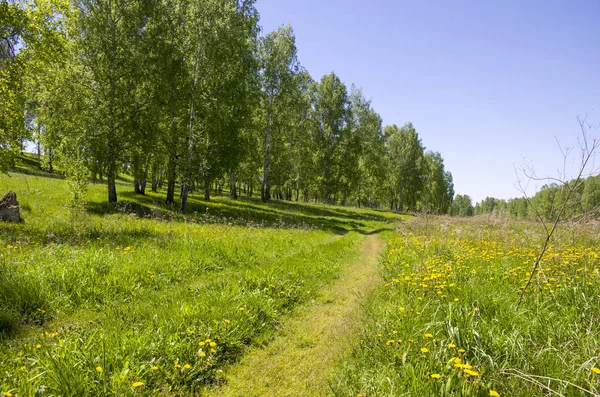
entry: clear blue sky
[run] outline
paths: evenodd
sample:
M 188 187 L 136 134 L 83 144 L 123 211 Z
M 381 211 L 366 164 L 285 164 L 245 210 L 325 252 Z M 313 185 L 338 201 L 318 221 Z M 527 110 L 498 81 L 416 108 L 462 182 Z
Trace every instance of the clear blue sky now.
M 521 196 L 514 186 L 516 180 L 514 166 L 524 165 L 524 159 L 533 164 L 538 174 L 555 176 L 563 161 L 554 137 L 566 144 L 573 144 L 580 131 L 575 117 L 588 114 L 589 121 L 600 122 L 600 0 L 590 0 L 400 1 L 396 0 L 258 0 L 256 4 L 265 34 L 288 22 L 294 28 L 299 59 L 316 80 L 333 70 L 349 86 L 353 83 L 360 87 L 382 117 L 385 125 L 413 122 L 427 149 L 442 152 L 446 167 L 453 173 L 456 193 L 469 194 L 476 202 L 488 196 L 503 198 Z

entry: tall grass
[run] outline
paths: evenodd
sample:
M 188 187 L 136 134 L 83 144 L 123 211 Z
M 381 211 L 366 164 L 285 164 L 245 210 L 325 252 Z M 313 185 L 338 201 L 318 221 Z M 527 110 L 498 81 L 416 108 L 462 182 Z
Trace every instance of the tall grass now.
M 536 279 L 535 288 L 528 290 L 524 303 L 518 307 L 519 294 L 528 276 L 539 245 L 539 239 L 532 224 L 491 224 L 479 221 L 439 221 L 432 236 L 422 236 L 419 227 L 401 229 L 402 234 L 391 240 L 381 267 L 387 282 L 368 303 L 369 320 L 365 325 L 361 343 L 331 383 L 335 395 L 397 396 L 402 395 L 526 396 L 565 395 L 572 396 L 598 394 L 600 387 L 600 345 L 598 324 L 600 319 L 600 269 L 597 228 L 578 229 L 551 250 Z
M 65 207 L 68 196 L 65 181 L 21 174 L 0 177 L 0 191 L 14 189 L 24 209 L 24 224 L 0 224 L 0 391 L 21 395 L 102 396 L 142 395 L 192 395 L 217 378 L 224 365 L 239 359 L 247 344 L 261 344 L 268 341 L 285 314 L 314 297 L 358 255 L 359 243 L 368 230 L 387 228 L 399 218 L 381 212 L 289 203 L 262 204 L 252 199 L 234 201 L 221 197 L 207 203 L 193 196 L 190 202 L 191 215 L 182 216 L 161 204 L 162 197 L 154 192 L 142 197 L 128 194 L 129 186 L 121 184 L 118 191 L 123 201 L 112 207 L 103 204 L 105 186 L 90 185 L 87 216 L 73 218 Z

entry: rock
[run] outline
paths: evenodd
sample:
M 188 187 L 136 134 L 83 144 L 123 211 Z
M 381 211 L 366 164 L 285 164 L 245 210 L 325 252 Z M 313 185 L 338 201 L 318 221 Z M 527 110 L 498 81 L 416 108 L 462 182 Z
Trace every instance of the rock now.
M 12 222 L 17 223 L 21 221 L 20 214 L 19 203 L 18 203 L 15 192 L 9 191 L 0 201 L 0 220 L 8 222 Z
M 152 218 L 159 220 L 163 220 L 163 212 L 159 209 L 155 208 L 151 208 L 150 210 L 150 214 Z

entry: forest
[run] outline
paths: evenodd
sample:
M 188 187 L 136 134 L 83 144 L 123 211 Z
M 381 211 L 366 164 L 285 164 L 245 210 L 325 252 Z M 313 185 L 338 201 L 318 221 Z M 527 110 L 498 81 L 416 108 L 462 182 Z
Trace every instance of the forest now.
M 101 0 L 52 0 L 0 1 L 0 5 L 0 168 L 5 171 L 13 165 L 15 156 L 27 148 L 37 152 L 39 167 L 51 174 L 59 167 L 70 182 L 74 207 L 83 204 L 89 181 L 106 182 L 108 203 L 117 203 L 116 181 L 121 175 L 130 175 L 134 192 L 144 196 L 147 186 L 154 192 L 166 186 L 165 202 L 186 213 L 189 192 L 202 192 L 206 200 L 225 189 L 235 199 L 240 194 L 260 196 L 264 202 L 274 199 L 444 214 L 449 211 L 454 195 L 452 174 L 446 170 L 441 153 L 426 150 L 413 124 L 384 126 L 368 97 L 356 85 L 346 86 L 334 72 L 315 80 L 298 60 L 293 28 L 288 25 L 267 33 L 261 30 L 259 14 L 253 0 L 161 0 L 139 1 Z

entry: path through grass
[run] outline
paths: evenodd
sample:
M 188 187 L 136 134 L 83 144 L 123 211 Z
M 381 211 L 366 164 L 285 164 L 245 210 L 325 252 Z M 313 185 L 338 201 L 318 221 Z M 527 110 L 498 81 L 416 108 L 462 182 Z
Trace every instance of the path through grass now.
M 319 396 L 327 394 L 328 381 L 338 359 L 351 348 L 360 325 L 362 298 L 370 293 L 381 279 L 376 265 L 384 244 L 381 238 L 375 233 L 366 236 L 363 242 L 360 256 L 354 264 L 346 269 L 340 277 L 319 297 L 310 306 L 300 308 L 297 313 L 283 328 L 279 336 L 265 348 L 255 348 L 246 355 L 238 365 L 233 366 L 226 375 L 225 386 L 212 390 L 211 396 L 293 396 L 304 395 Z

